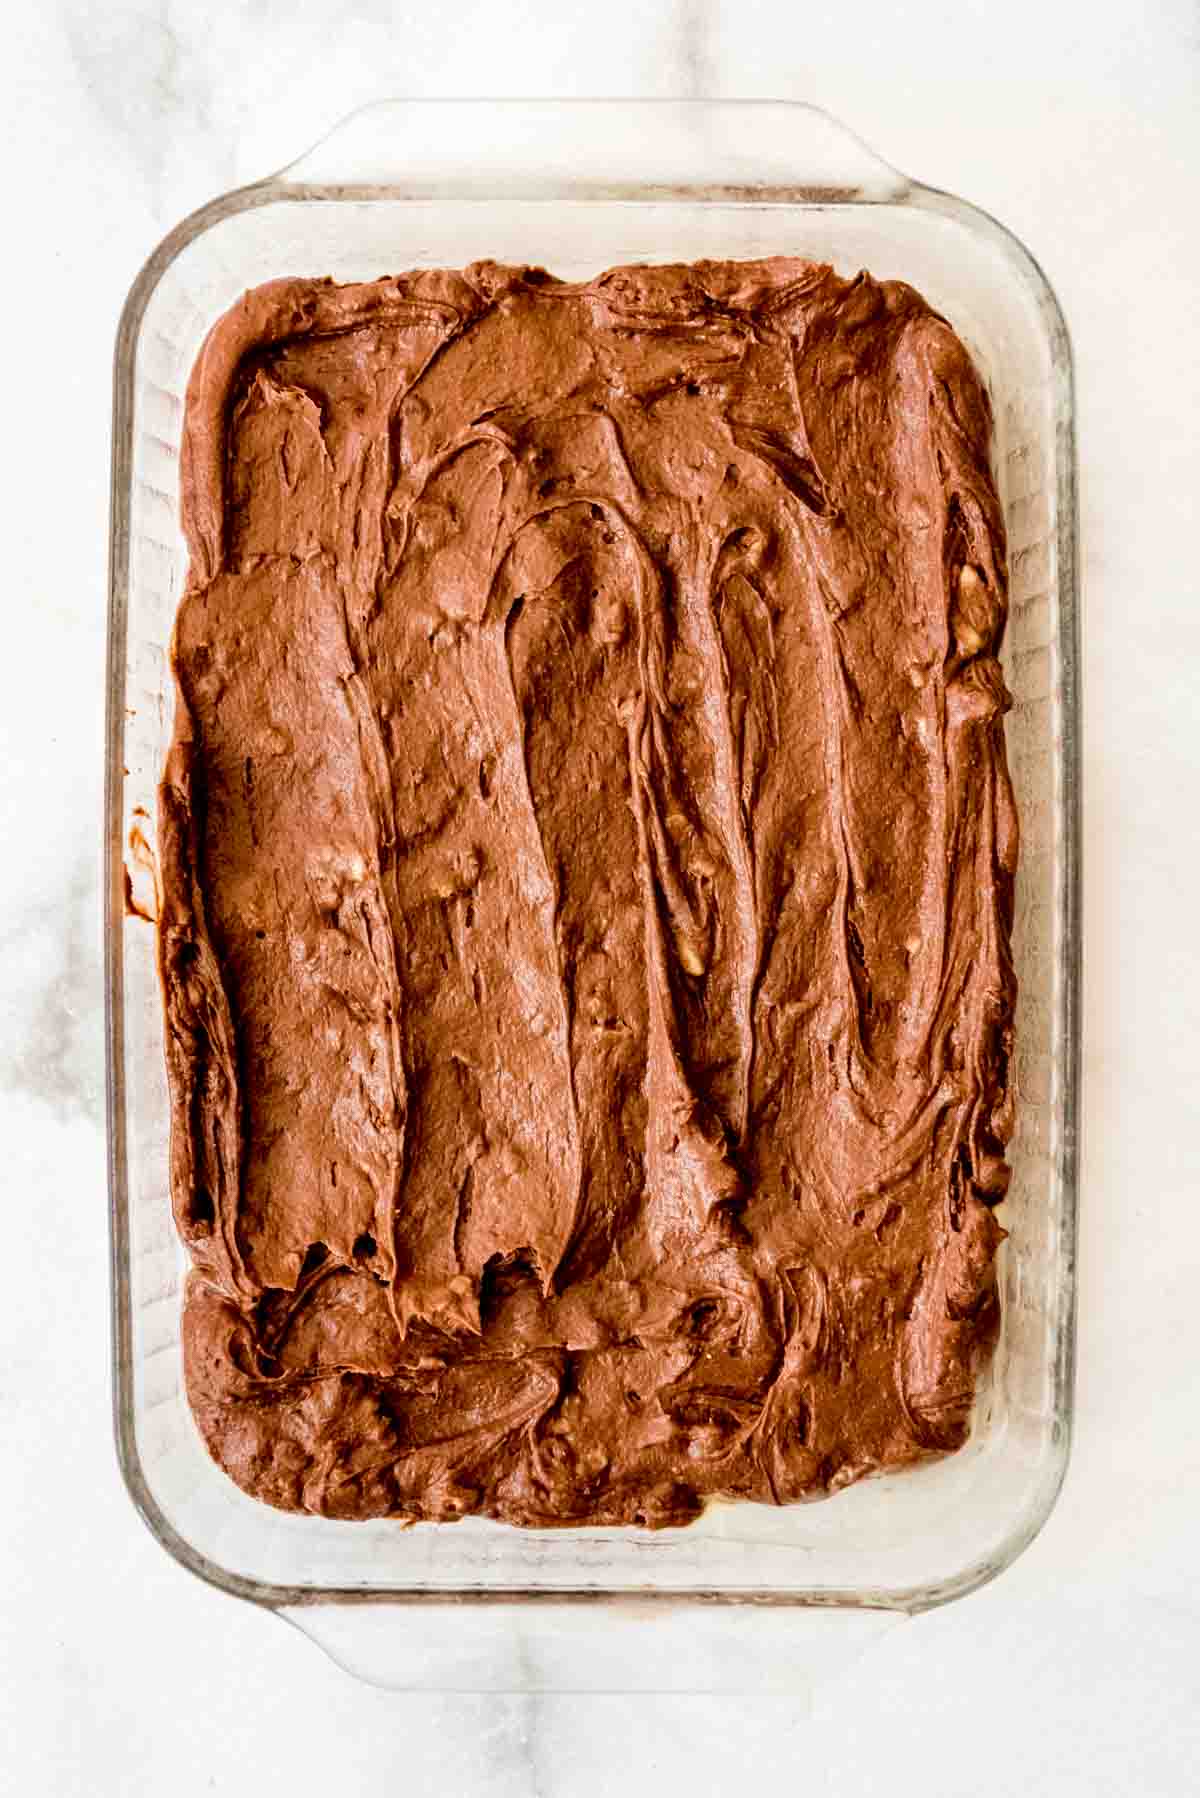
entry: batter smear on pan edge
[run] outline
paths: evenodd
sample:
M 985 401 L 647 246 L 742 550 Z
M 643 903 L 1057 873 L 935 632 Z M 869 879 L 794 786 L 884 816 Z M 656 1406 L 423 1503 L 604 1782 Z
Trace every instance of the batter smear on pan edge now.
M 1014 977 L 1009 948 L 1017 827 L 1003 741 L 1004 537 L 989 465 L 990 405 L 962 344 L 911 288 L 775 260 L 615 269 L 581 286 L 489 263 L 350 286 L 285 279 L 249 292 L 208 337 L 189 385 L 181 478 L 190 570 L 174 633 L 177 717 L 160 796 L 161 968 L 166 1008 L 175 1214 L 192 1258 L 183 1325 L 189 1399 L 212 1455 L 244 1489 L 272 1505 L 345 1517 L 486 1515 L 517 1524 L 683 1524 L 714 1494 L 787 1504 L 958 1446 L 998 1320 L 995 1205 L 1007 1188 Z

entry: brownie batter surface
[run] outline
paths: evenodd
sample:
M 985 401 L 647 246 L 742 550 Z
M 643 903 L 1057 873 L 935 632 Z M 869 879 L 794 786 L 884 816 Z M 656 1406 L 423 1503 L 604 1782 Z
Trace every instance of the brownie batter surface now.
M 1005 541 L 989 465 L 990 405 L 962 344 L 911 288 L 782 260 L 613 270 L 582 286 L 487 263 L 352 286 L 283 280 L 248 293 L 208 337 L 188 388 L 182 500 L 191 565 L 173 642 L 178 711 L 159 802 L 174 1211 L 192 1259 L 183 1324 L 189 1398 L 209 1450 L 239 1485 L 272 1505 L 349 1517 L 455 1518 L 474 1511 L 521 1525 L 687 1522 L 712 1494 L 788 1503 L 963 1443 L 979 1364 L 994 1342 L 1015 984 L 1008 943 L 1018 833 L 1002 738 Z

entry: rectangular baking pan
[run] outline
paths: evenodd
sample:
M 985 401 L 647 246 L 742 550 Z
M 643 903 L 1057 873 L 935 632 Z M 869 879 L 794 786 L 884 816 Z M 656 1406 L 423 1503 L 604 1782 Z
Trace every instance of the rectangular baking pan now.
M 106 807 L 108 1065 L 115 1423 L 121 1465 L 133 1500 L 162 1544 L 196 1574 L 299 1623 L 347 1666 L 387 1685 L 428 1689 L 796 1690 L 882 1614 L 920 1610 L 968 1592 L 1006 1567 L 1042 1527 L 1062 1481 L 1071 1429 L 1077 1150 L 1079 923 L 1078 629 L 1072 376 L 1068 337 L 1054 296 L 1029 252 L 986 214 L 899 174 L 818 109 L 774 102 L 391 102 L 359 112 L 282 173 L 211 202 L 166 237 L 133 284 L 120 324 L 115 371 Z M 1020 987 L 1015 1074 L 1019 1117 L 1000 1265 L 1003 1330 L 962 1451 L 914 1471 L 871 1479 L 818 1503 L 786 1508 L 716 1504 L 687 1530 L 520 1531 L 482 1519 L 409 1527 L 280 1514 L 246 1497 L 207 1458 L 182 1383 L 179 1316 L 186 1257 L 173 1229 L 168 1184 L 168 1106 L 152 915 L 155 795 L 173 719 L 168 644 L 187 562 L 179 527 L 179 457 L 185 383 L 206 331 L 246 287 L 285 274 L 365 280 L 419 266 L 458 266 L 482 257 L 541 264 L 571 280 L 619 263 L 797 255 L 912 283 L 950 322 L 970 349 L 993 398 L 995 466 L 1009 534 L 1011 612 L 1003 661 L 1014 700 L 1007 740 L 1023 830 L 1014 945 Z

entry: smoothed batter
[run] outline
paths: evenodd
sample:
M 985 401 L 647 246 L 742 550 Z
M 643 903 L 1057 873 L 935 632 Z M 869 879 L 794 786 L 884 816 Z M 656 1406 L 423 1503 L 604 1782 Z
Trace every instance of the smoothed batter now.
M 183 517 L 192 560 L 174 637 L 177 721 L 160 795 L 161 925 L 176 1216 L 193 1261 L 183 1321 L 188 1394 L 211 1454 L 242 1487 L 270 1504 L 346 1517 L 456 1518 L 474 1511 L 521 1525 L 686 1523 L 716 1493 L 785 1504 L 960 1445 L 997 1320 L 995 1206 L 1007 1188 L 1014 977 L 1009 948 L 1017 826 L 1003 743 L 1004 535 L 989 465 L 990 405 L 961 342 L 910 287 L 780 260 L 616 269 L 583 286 L 489 263 L 350 286 L 286 279 L 251 291 L 215 326 L 191 376 L 183 451 Z

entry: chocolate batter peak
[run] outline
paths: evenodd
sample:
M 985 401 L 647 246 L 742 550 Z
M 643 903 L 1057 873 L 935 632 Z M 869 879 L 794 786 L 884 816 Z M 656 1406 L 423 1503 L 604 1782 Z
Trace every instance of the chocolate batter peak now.
M 963 1443 L 978 1365 L 994 1339 L 1015 985 L 1009 943 L 1017 828 L 1003 745 L 1004 538 L 989 466 L 990 405 L 961 343 L 911 288 L 785 259 L 613 270 L 581 286 L 489 263 L 350 286 L 287 279 L 252 291 L 212 330 L 188 387 L 182 509 L 192 561 L 175 631 L 176 726 L 161 791 L 161 967 L 166 1006 L 175 1212 L 193 1262 L 183 1324 L 188 1393 L 209 1450 L 239 1485 L 272 1505 L 348 1517 L 450 1519 L 477 1512 L 521 1525 L 685 1523 L 712 1494 L 788 1503 Z

